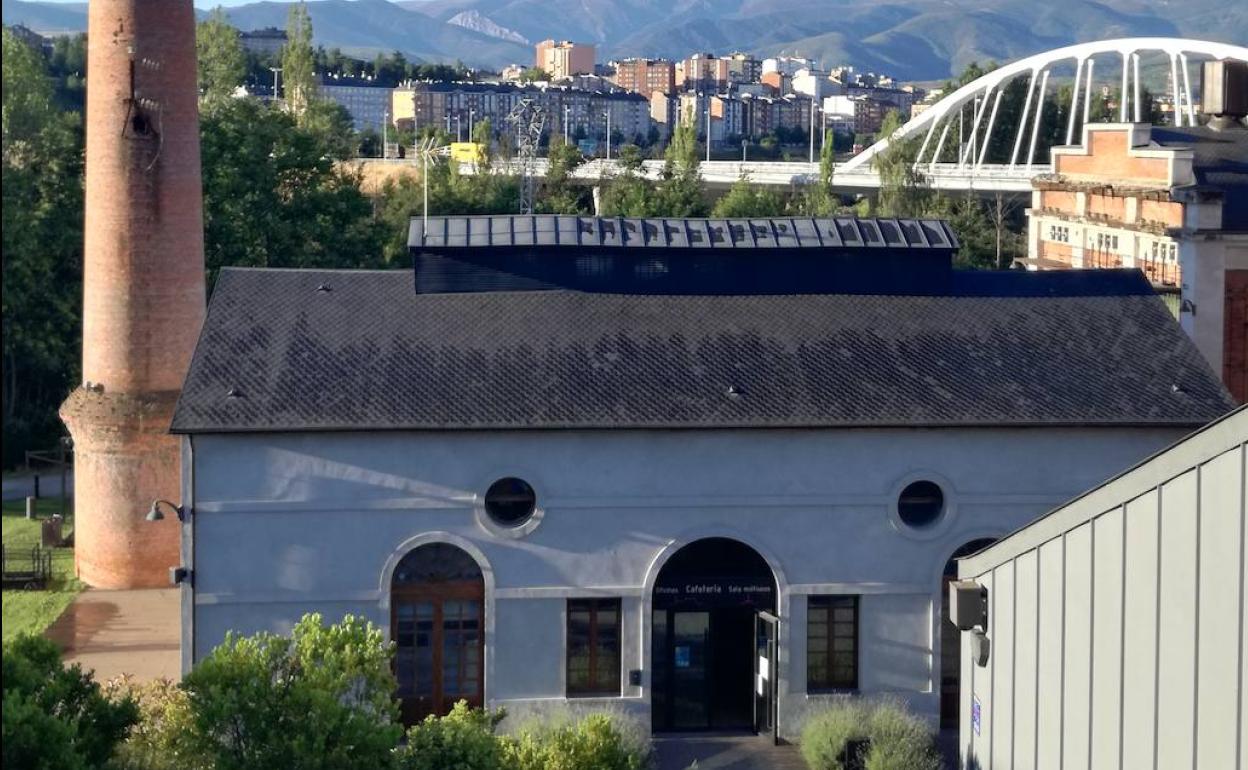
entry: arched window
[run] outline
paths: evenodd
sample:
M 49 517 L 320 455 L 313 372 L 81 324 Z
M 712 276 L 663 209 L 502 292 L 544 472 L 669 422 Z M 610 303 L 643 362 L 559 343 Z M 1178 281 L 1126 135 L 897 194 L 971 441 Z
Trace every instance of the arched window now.
M 456 546 L 444 543 L 432 543 L 415 548 L 403 557 L 393 573 L 391 584 L 391 636 L 396 645 L 394 664 L 404 723 L 412 724 L 430 714 L 445 714 L 461 698 L 476 707 L 483 703 L 484 648 L 484 580 L 480 567 L 470 555 Z

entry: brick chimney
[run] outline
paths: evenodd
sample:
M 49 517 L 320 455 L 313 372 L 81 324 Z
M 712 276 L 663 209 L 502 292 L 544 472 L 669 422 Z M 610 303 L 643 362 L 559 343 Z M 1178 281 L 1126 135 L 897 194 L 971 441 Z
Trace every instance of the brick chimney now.
M 93 0 L 89 3 L 83 326 L 83 384 L 62 404 L 61 415 L 75 441 L 75 542 L 77 571 L 83 582 L 101 589 L 168 586 L 168 568 L 179 563 L 179 522 L 173 515 L 155 523 L 144 519 L 154 499 L 180 500 L 179 443 L 168 432 L 172 412 L 205 312 L 205 286 L 194 13 L 191 0 Z

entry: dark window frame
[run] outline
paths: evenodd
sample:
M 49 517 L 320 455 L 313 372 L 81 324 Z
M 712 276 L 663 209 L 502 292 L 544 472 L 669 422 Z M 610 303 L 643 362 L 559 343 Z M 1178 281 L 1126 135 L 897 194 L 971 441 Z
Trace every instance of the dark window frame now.
M 591 598 L 568 598 L 565 610 L 565 695 L 570 698 L 621 697 L 623 657 L 622 652 L 622 600 L 618 597 L 595 597 Z M 571 675 L 573 630 L 572 619 L 574 609 L 589 612 L 589 630 L 585 642 L 589 654 L 588 685 L 574 688 Z M 614 681 L 614 688 L 595 686 L 599 681 L 599 663 L 598 651 L 599 645 L 599 612 L 608 609 L 615 611 L 614 631 L 616 664 L 611 675 Z
M 812 694 L 856 692 L 859 688 L 861 652 L 861 595 L 857 594 L 808 595 L 807 606 L 806 692 Z M 832 641 L 835 637 L 834 626 L 846 621 L 833 621 L 833 610 L 838 609 L 838 602 L 850 600 L 853 614 L 852 627 L 853 648 L 852 655 L 852 679 L 836 681 L 833 676 L 833 658 Z M 824 647 L 821 651 L 813 649 L 811 635 L 811 614 L 815 611 L 826 612 L 827 635 L 824 640 Z M 825 658 L 823 670 L 827 673 L 821 682 L 812 678 L 812 658 L 817 654 L 822 654 Z

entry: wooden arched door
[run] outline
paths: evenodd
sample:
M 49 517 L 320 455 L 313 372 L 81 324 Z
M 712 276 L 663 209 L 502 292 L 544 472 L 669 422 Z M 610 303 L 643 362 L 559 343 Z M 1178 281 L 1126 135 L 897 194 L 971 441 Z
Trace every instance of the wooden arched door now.
M 450 544 L 434 543 L 418 547 L 407 554 L 395 569 L 391 586 L 391 636 L 396 645 L 394 668 L 404 723 L 412 724 L 431 714 L 444 715 L 459 699 L 479 708 L 483 702 L 484 656 L 484 581 L 480 567 L 468 553 Z

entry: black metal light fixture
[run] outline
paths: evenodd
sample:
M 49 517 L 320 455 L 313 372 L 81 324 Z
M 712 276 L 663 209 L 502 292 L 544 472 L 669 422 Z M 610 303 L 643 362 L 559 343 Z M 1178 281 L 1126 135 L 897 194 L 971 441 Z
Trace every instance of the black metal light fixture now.
M 166 507 L 172 510 L 176 515 L 180 522 L 185 522 L 186 512 L 184 507 L 175 504 L 167 500 L 158 499 L 153 501 L 150 509 L 145 518 L 148 521 L 161 521 L 165 519 L 165 515 L 162 511 L 162 507 Z

